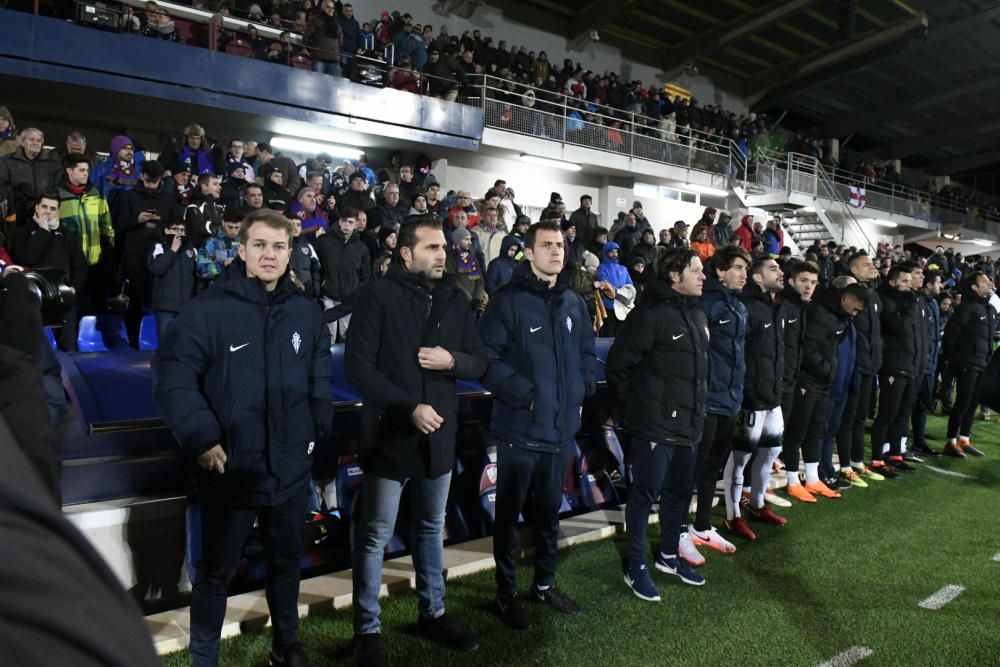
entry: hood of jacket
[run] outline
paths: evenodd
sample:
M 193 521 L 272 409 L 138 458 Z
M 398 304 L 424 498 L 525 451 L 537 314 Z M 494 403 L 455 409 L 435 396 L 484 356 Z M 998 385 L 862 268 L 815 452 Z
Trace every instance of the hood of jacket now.
M 502 240 L 500 252 L 500 257 L 506 258 L 508 252 L 512 246 L 521 246 L 521 240 L 509 235 Z
M 257 278 L 251 278 L 246 276 L 246 264 L 237 256 L 214 282 L 212 288 L 222 289 L 245 301 L 263 305 L 274 305 L 300 292 L 289 277 L 288 270 L 280 277 L 273 291 L 268 292 L 261 281 Z
M 620 253 L 620 247 L 618 243 L 613 242 L 609 242 L 603 245 L 602 252 L 601 263 L 617 263 L 617 260 L 612 260 L 608 257 L 608 253 L 613 250 L 618 250 Z

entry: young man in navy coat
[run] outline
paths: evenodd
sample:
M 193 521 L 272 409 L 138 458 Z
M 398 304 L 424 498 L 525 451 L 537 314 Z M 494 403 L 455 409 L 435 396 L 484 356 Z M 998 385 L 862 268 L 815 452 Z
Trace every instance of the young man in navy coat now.
M 564 271 L 565 241 L 559 224 L 549 222 L 532 225 L 525 238 L 525 261 L 518 265 L 510 283 L 494 293 L 478 327 L 489 358 L 489 367 L 483 381 L 494 397 L 490 430 L 492 443 L 497 447 L 498 472 L 494 534 L 498 609 L 504 622 L 515 629 L 527 629 L 533 625 L 518 596 L 516 581 L 516 559 L 519 548 L 517 522 L 530 491 L 534 499 L 531 510 L 535 534 L 535 574 L 529 597 L 566 614 L 579 614 L 579 606 L 555 586 L 558 528 L 568 456 L 580 427 L 583 399 L 594 392 L 596 364 L 594 336 L 588 311 L 583 299 L 570 288 L 570 274 Z

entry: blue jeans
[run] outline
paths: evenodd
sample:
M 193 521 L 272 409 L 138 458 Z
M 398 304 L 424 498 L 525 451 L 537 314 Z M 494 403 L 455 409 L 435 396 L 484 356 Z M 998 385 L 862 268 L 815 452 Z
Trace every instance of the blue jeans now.
M 177 312 L 167 311 L 157 311 L 155 315 L 157 338 L 157 345 L 161 344 L 170 325 L 177 315 Z
M 353 579 L 354 628 L 357 634 L 379 633 L 381 628 L 379 597 L 384 549 L 393 534 L 404 482 L 365 473 L 362 488 L 362 515 L 355 528 L 355 545 Z M 411 515 L 411 550 L 416 579 L 420 615 L 427 618 L 435 618 L 444 614 L 443 533 L 446 505 L 452 476 L 450 472 L 433 479 L 410 479 L 405 483 L 410 495 L 409 504 Z
M 339 63 L 334 61 L 315 60 L 312 64 L 313 71 L 326 74 L 337 77 L 341 77 L 341 67 Z

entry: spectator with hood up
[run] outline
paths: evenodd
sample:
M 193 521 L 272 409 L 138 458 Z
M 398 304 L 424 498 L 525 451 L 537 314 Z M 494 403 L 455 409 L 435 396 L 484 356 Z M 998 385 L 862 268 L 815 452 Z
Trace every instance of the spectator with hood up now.
M 625 285 L 633 285 L 627 269 L 623 264 L 619 263 L 620 247 L 617 243 L 611 242 L 604 245 L 601 263 L 596 272 L 596 280 L 607 284 L 616 292 Z M 602 336 L 610 337 L 614 336 L 620 321 L 616 317 L 614 310 L 614 298 L 602 295 L 603 303 L 607 313 L 607 318 L 601 332 Z
M 500 255 L 488 265 L 485 288 L 488 295 L 492 295 L 497 290 L 512 279 L 514 270 L 518 264 L 517 255 L 522 251 L 520 240 L 512 236 L 508 236 L 503 239 Z

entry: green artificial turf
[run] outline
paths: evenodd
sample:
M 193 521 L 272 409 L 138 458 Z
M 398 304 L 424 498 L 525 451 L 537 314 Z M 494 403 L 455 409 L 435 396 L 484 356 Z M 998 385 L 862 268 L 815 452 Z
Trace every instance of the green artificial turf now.
M 844 492 L 844 498 L 778 510 L 790 520 L 786 528 L 756 525 L 757 542 L 737 542 L 738 553 L 728 556 L 704 548 L 706 586 L 691 587 L 653 571 L 654 580 L 664 596 L 660 604 L 639 601 L 622 583 L 622 536 L 569 549 L 561 554 L 558 585 L 584 607 L 582 615 L 572 618 L 529 604 L 536 623 L 532 631 L 517 632 L 505 628 L 492 612 L 493 572 L 485 572 L 448 582 L 447 611 L 481 636 L 481 648 L 473 655 L 456 654 L 413 635 L 417 599 L 412 591 L 383 600 L 383 644 L 391 665 L 425 665 L 816 665 L 855 645 L 875 650 L 865 665 L 928 665 L 971 666 L 1000 664 L 1000 563 L 991 559 L 1000 552 L 1000 532 L 994 519 L 1000 506 L 1000 424 L 976 422 L 974 441 L 988 458 L 960 460 L 940 457 L 929 460 L 936 467 L 975 476 L 973 481 L 922 469 L 916 474 Z M 308 652 L 320 664 L 344 664 L 350 657 L 351 613 L 349 609 L 304 618 L 300 636 Z M 241 666 L 265 664 L 270 634 L 237 637 L 223 642 L 222 665 Z M 920 608 L 918 603 L 950 583 L 966 587 L 966 592 L 936 612 Z M 938 446 L 944 437 L 945 419 L 932 416 L 928 426 L 928 438 Z M 165 657 L 166 666 L 188 664 L 185 652 Z M 530 584 L 530 567 L 521 567 L 519 580 L 523 590 Z M 716 526 L 724 519 L 721 506 L 715 509 Z

